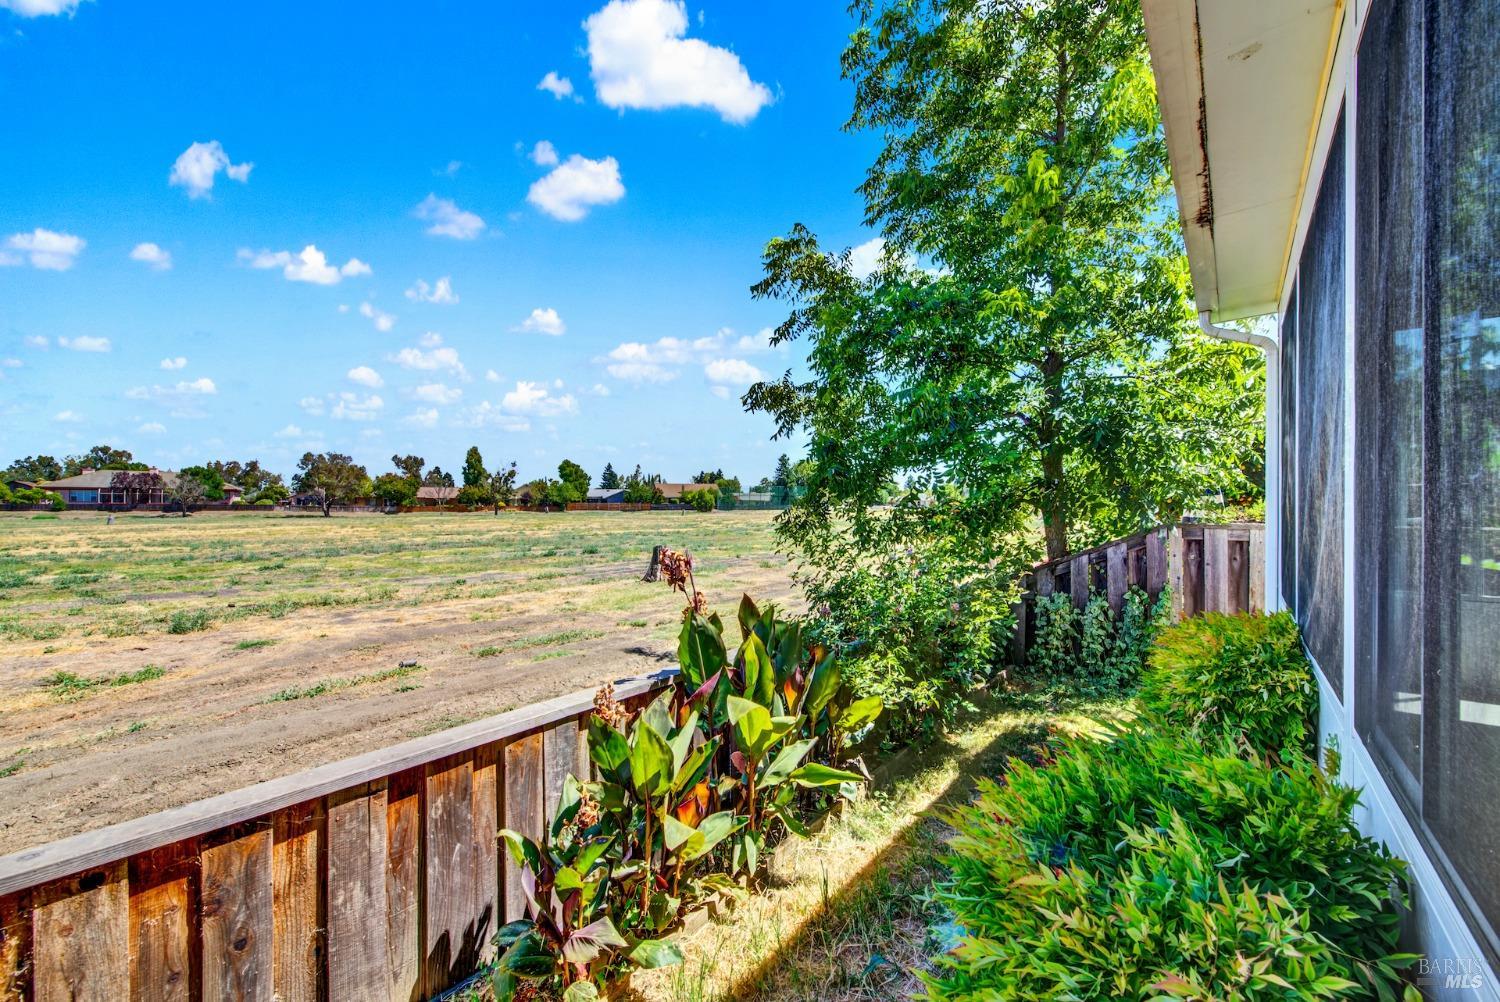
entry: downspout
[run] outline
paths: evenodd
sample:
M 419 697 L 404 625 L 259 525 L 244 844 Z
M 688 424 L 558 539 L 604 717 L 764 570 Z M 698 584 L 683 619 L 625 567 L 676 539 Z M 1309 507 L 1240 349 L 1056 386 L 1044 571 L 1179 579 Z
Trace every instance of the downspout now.
M 1281 493 L 1280 374 L 1280 348 L 1277 339 L 1214 324 L 1211 311 L 1201 311 L 1198 316 L 1200 328 L 1207 335 L 1218 339 L 1251 345 L 1262 350 L 1265 357 L 1266 396 L 1265 405 L 1265 530 L 1264 576 L 1266 612 L 1282 608 L 1280 575 L 1281 535 Z

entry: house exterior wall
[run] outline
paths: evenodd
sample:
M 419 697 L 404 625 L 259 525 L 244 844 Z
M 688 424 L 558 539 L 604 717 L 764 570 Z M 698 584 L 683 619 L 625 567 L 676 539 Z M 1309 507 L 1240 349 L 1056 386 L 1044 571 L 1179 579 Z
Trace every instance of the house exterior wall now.
M 1493 70 L 1500 0 L 1355 0 L 1343 10 L 1320 121 L 1312 140 L 1296 233 L 1287 251 L 1281 300 L 1280 379 L 1273 402 L 1282 423 L 1277 470 L 1268 463 L 1268 516 L 1283 536 L 1267 557 L 1279 563 L 1281 585 L 1269 599 L 1292 612 L 1305 629 L 1320 688 L 1320 739 L 1338 754 L 1340 779 L 1364 791 L 1356 822 L 1410 863 L 1414 887 L 1409 936 L 1425 957 L 1414 978 L 1429 999 L 1500 999 L 1500 626 L 1500 451 L 1500 424 L 1500 314 L 1493 247 L 1472 237 L 1495 232 L 1500 111 Z M 1416 31 L 1408 46 L 1392 32 Z

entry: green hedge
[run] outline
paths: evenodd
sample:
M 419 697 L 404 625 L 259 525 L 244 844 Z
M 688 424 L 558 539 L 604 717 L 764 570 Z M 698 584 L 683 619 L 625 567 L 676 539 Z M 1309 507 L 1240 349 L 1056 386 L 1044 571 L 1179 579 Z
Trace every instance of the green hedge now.
M 1358 793 L 1334 783 L 1302 749 L 1311 730 L 1310 675 L 1283 618 L 1214 617 L 1164 631 L 1145 683 L 1146 715 L 1104 740 L 1077 738 L 1055 742 L 1036 766 L 1017 761 L 1002 779 L 982 783 L 976 802 L 946 815 L 955 830 L 949 880 L 938 893 L 963 933 L 959 946 L 936 960 L 925 982 L 933 1000 L 1237 998 L 1273 999 L 1401 997 L 1400 971 L 1412 958 L 1395 952 L 1405 865 L 1358 832 L 1350 818 Z M 1290 683 L 1300 668 L 1306 688 Z
M 1262 754 L 1314 754 L 1316 738 L 1316 688 L 1309 663 L 1303 652 L 1297 627 L 1288 613 L 1267 616 L 1238 616 L 1211 614 L 1184 621 L 1161 632 L 1149 657 L 1139 696 L 1143 709 L 1159 721 L 1180 727 L 1201 741 L 1229 737 Z

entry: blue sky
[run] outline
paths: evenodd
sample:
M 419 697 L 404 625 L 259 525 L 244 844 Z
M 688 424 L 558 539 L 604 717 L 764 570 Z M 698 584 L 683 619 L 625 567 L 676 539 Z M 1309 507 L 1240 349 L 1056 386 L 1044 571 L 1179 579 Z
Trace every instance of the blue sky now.
M 800 348 L 769 350 L 762 333 L 785 317 L 783 305 L 750 300 L 763 244 L 800 220 L 839 248 L 868 242 L 855 189 L 876 152 L 876 137 L 843 133 L 852 89 L 838 78 L 838 57 L 851 25 L 841 3 L 628 1 L 532 4 L 196 4 L 115 0 L 0 0 L 0 463 L 34 452 L 62 456 L 104 441 L 166 468 L 218 458 L 256 459 L 287 473 L 304 450 L 345 450 L 379 474 L 393 453 L 414 452 L 453 471 L 474 443 L 492 466 L 516 458 L 525 477 L 551 472 L 565 455 L 597 475 L 606 461 L 684 479 L 706 465 L 755 481 L 800 443 L 769 442 L 771 423 L 738 405 L 747 380 L 801 367 Z

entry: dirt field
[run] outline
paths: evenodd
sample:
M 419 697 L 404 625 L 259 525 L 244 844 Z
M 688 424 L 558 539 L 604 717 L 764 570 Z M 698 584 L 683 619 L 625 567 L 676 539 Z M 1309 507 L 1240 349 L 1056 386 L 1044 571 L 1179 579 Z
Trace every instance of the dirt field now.
M 508 514 L 311 517 L 212 515 L 178 518 L 69 514 L 54 518 L 0 513 L 0 854 L 408 739 L 559 694 L 673 663 L 680 602 L 664 585 L 639 582 L 654 543 L 686 548 L 695 555 L 699 586 L 726 615 L 742 593 L 795 603 L 787 562 L 774 552 L 770 513 Z

